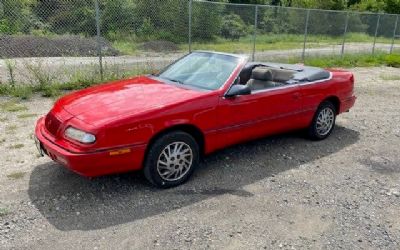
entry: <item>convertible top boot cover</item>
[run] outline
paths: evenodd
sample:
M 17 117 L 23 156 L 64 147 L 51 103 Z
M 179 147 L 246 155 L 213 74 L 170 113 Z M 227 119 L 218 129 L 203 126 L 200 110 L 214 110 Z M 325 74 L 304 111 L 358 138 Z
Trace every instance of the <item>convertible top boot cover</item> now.
M 257 62 L 253 62 L 247 64 L 243 69 L 240 75 L 242 82 L 249 79 L 253 69 L 260 67 L 266 67 L 271 69 L 273 73 L 273 81 L 277 82 L 290 83 L 299 83 L 319 81 L 324 80 L 328 80 L 331 76 L 330 72 L 326 70 L 321 68 L 305 66 L 301 65 L 289 64 L 267 63 Z

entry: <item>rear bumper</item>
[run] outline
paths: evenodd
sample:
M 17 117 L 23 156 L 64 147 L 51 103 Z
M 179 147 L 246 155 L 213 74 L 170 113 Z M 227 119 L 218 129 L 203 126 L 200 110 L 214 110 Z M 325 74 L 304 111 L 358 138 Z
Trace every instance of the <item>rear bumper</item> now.
M 357 98 L 356 96 L 352 96 L 352 97 L 346 99 L 341 102 L 340 109 L 340 113 L 346 112 L 350 110 L 354 105 Z
M 38 142 L 38 147 L 54 161 L 59 163 L 71 170 L 83 176 L 92 177 L 130 171 L 142 169 L 142 163 L 145 153 L 146 145 L 140 145 L 123 147 L 125 153 L 121 154 L 111 154 L 109 153 L 118 151 L 118 149 L 110 149 L 87 153 L 77 152 L 72 152 L 67 149 L 61 147 L 48 138 L 51 138 L 44 126 L 44 119 L 42 118 L 38 120 L 35 130 L 35 135 Z

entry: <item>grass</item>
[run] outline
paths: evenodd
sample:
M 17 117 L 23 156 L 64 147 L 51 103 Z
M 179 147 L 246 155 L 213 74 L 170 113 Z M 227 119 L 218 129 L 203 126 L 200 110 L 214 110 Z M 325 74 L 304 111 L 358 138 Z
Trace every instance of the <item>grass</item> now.
M 24 147 L 24 144 L 16 144 L 9 147 L 11 149 L 19 149 Z
M 400 80 L 400 76 L 398 75 L 382 75 L 380 76 L 382 80 L 391 81 L 398 81 Z
M 200 41 L 193 37 L 192 50 L 208 50 L 235 53 L 241 53 L 251 51 L 253 50 L 253 34 L 249 34 L 249 35 L 242 37 L 238 40 L 231 40 L 218 37 L 209 41 Z M 304 38 L 304 34 L 257 34 L 256 39 L 256 50 L 259 51 L 299 49 L 303 47 Z M 343 36 L 316 35 L 310 34 L 307 37 L 307 48 L 315 48 L 333 45 L 340 45 L 343 41 Z M 141 52 L 138 45 L 141 43 L 130 37 L 126 38 L 119 38 L 113 42 L 113 46 L 123 54 L 128 55 L 135 55 Z M 346 33 L 346 43 L 372 43 L 375 38 L 364 33 Z M 390 38 L 378 37 L 376 42 L 391 44 L 392 40 Z M 188 49 L 188 44 L 184 41 L 179 47 L 180 52 L 186 52 Z
M 37 114 L 33 114 L 27 113 L 25 114 L 21 114 L 17 116 L 19 119 L 23 119 L 35 117 L 37 116 Z
M 2 217 L 8 215 L 10 212 L 7 208 L 1 207 L 0 208 L 0 217 Z
M 305 63 L 306 65 L 325 68 L 340 67 L 348 68 L 359 67 L 367 67 L 386 66 L 400 68 L 400 54 L 394 54 L 390 55 L 384 54 L 377 54 L 373 55 L 369 54 L 349 54 L 342 57 L 338 56 L 322 56 L 310 57 L 306 58 Z M 294 59 L 289 59 L 289 63 L 297 63 L 299 62 L 297 58 L 292 58 Z
M 12 173 L 6 176 L 9 177 L 7 178 L 13 179 L 15 180 L 20 179 L 24 177 L 26 173 L 24 172 L 15 172 L 13 173 Z
M 258 35 L 256 39 L 256 51 L 284 50 L 291 49 L 302 48 L 304 40 L 304 37 L 301 35 L 285 34 L 276 35 L 278 34 L 272 34 L 270 35 Z M 247 36 L 234 41 L 220 38 L 218 38 L 210 43 L 204 42 L 194 42 L 191 47 L 195 50 L 206 50 L 227 52 L 236 53 L 241 53 L 253 50 L 253 36 Z M 333 38 L 329 38 L 324 39 L 320 36 L 310 36 L 308 39 L 308 47 L 320 47 L 326 45 L 326 43 L 337 43 Z M 182 45 L 181 48 L 183 50 L 187 49 L 187 45 Z
M 38 73 L 39 69 L 35 67 L 31 67 L 31 71 L 34 72 L 32 81 L 36 84 L 20 84 L 16 85 L 6 84 L 0 84 L 0 95 L 16 97 L 23 100 L 28 99 L 34 94 L 40 93 L 39 94 L 44 97 L 58 97 L 67 91 L 77 90 L 86 88 L 100 83 L 114 80 L 123 79 L 152 72 L 152 67 L 146 67 L 130 70 L 122 70 L 119 65 L 104 65 L 104 74 L 103 81 L 100 77 L 100 73 L 95 70 L 91 70 L 79 71 L 73 73 L 68 82 L 61 82 L 54 78 L 46 76 L 45 73 Z M 28 109 L 24 106 L 11 101 L 6 103 L 0 104 L 0 109 L 10 112 L 26 111 Z M 22 114 L 19 118 L 23 117 Z M 64 73 L 68 75 L 68 72 Z
M 11 112 L 16 112 L 25 111 L 29 109 L 24 105 L 20 104 L 19 104 L 14 101 L 7 101 L 9 102 L 2 103 L 0 104 L 0 108 L 2 111 Z
M 133 55 L 137 54 L 137 45 L 135 42 L 128 40 L 119 40 L 112 43 L 113 47 L 119 51 L 123 54 L 128 55 Z
M 9 131 L 14 131 L 18 128 L 17 127 L 16 125 L 10 125 L 6 127 L 6 130 Z

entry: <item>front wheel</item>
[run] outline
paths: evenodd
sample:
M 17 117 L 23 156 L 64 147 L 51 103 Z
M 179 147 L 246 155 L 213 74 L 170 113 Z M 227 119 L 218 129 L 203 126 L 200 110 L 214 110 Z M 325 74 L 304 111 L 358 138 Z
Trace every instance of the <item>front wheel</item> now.
M 195 139 L 190 134 L 180 131 L 175 131 L 164 135 L 159 138 L 151 145 L 146 158 L 144 169 L 144 174 L 147 180 L 158 187 L 167 188 L 179 185 L 187 181 L 199 163 L 199 147 Z
M 336 119 L 336 109 L 334 105 L 330 102 L 328 100 L 327 102 L 323 102 L 319 107 L 317 111 L 309 128 L 308 132 L 311 139 L 318 140 L 322 140 L 328 137 L 332 132 L 334 128 Z

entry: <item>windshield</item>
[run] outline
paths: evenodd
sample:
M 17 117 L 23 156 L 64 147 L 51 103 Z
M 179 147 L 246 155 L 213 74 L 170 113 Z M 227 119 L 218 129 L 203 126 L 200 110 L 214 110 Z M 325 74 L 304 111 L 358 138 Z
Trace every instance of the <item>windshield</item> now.
M 194 52 L 184 57 L 171 65 L 158 75 L 158 77 L 181 84 L 194 86 L 203 89 L 214 90 L 220 88 L 226 81 L 240 62 L 242 58 L 228 55 L 205 52 Z

